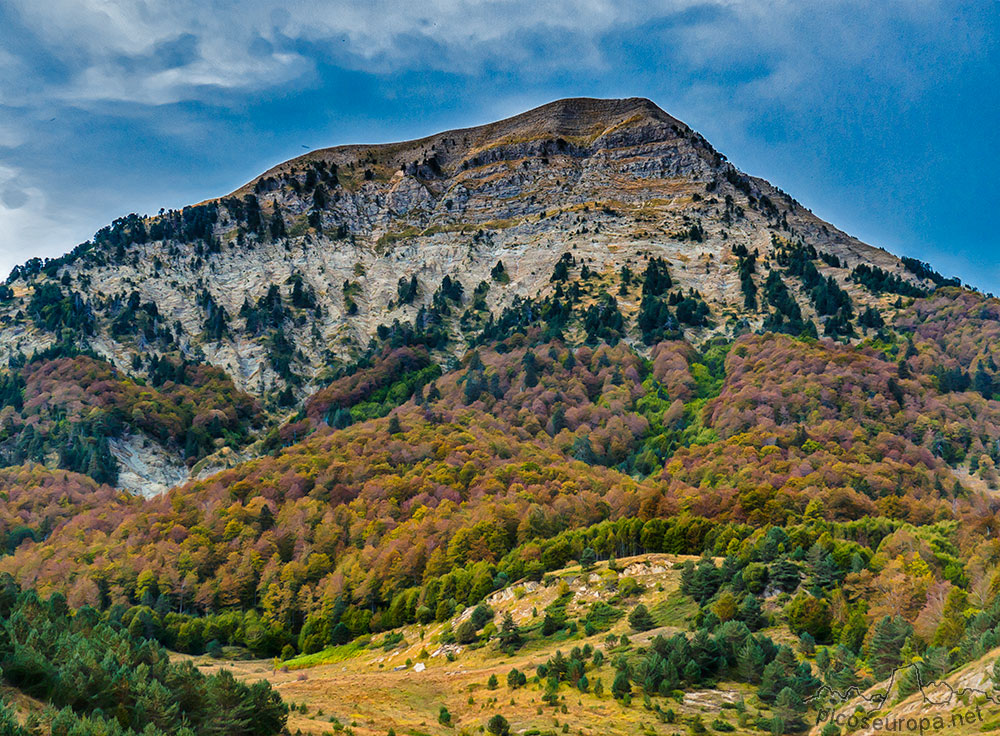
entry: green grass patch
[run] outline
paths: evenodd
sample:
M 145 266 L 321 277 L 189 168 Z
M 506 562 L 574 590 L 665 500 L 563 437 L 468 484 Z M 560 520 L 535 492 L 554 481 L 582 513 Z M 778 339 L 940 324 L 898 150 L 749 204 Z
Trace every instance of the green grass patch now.
M 329 647 L 313 654 L 302 655 L 288 660 L 282 664 L 291 670 L 305 668 L 334 663 L 350 659 L 360 654 L 367 647 L 356 641 L 347 644 Z
M 664 599 L 649 608 L 650 613 L 657 626 L 664 626 L 671 625 L 684 627 L 698 612 L 697 603 L 691 598 L 678 591 L 673 591 Z

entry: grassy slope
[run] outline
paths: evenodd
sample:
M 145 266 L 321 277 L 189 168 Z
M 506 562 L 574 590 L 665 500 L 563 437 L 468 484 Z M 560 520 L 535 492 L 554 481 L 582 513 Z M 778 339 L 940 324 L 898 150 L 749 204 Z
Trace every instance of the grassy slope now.
M 377 647 L 343 646 L 281 664 L 277 670 L 271 659 L 221 664 L 204 656 L 196 659 L 206 671 L 226 665 L 243 679 L 267 678 L 287 702 L 307 705 L 307 713 L 294 712 L 289 719 L 290 731 L 317 734 L 333 730 L 331 715 L 358 734 L 384 736 L 391 726 L 397 734 L 446 734 L 478 731 L 498 711 L 510 721 L 512 734 L 536 728 L 541 733 L 562 733 L 567 722 L 573 734 L 687 733 L 685 718 L 699 712 L 707 726 L 720 716 L 737 727 L 735 733 L 754 733 L 739 727 L 733 705 L 742 692 L 750 702 L 751 688 L 726 682 L 717 689 L 686 693 L 682 702 L 657 697 L 664 710 L 671 707 L 679 716 L 674 724 L 661 723 L 657 714 L 644 708 L 641 694 L 635 694 L 631 705 L 625 708 L 609 694 L 614 675 L 611 654 L 602 667 L 586 671 L 591 685 L 600 677 L 606 693 L 599 697 L 562 684 L 558 709 L 542 702 L 543 685 L 531 682 L 536 666 L 561 649 L 566 656 L 573 647 L 588 643 L 607 652 L 605 641 L 610 633 L 628 635 L 633 647 L 645 645 L 656 635 L 688 630 L 688 620 L 698 611 L 694 601 L 679 593 L 680 571 L 672 568 L 675 562 L 695 558 L 673 555 L 645 555 L 618 561 L 622 571 L 617 575 L 601 563 L 584 577 L 578 565 L 554 574 L 550 585 L 516 585 L 495 594 L 489 601 L 496 613 L 496 625 L 508 610 L 522 629 L 541 623 L 545 608 L 558 596 L 559 580 L 565 580 L 574 596 L 566 611 L 569 619 L 580 619 L 594 600 L 606 600 L 627 613 L 640 601 L 649 607 L 658 626 L 649 632 L 635 633 L 623 616 L 611 629 L 587 638 L 581 629 L 572 637 L 561 634 L 543 639 L 535 632 L 524 647 L 509 658 L 490 644 L 477 648 L 450 646 L 455 656 L 450 662 L 435 640 L 448 624 L 456 627 L 471 609 L 457 615 L 451 622 L 401 628 L 406 644 L 387 652 Z M 611 586 L 630 576 L 645 588 L 640 594 L 618 601 Z M 506 675 L 514 666 L 530 677 L 527 687 L 512 691 L 506 685 Z M 440 726 L 437 715 L 442 704 L 452 713 L 453 727 Z M 418 673 L 412 667 L 396 670 L 408 660 L 427 666 Z M 486 688 L 489 675 L 495 674 L 500 684 L 496 691 Z M 767 631 L 775 640 L 783 638 L 781 631 Z

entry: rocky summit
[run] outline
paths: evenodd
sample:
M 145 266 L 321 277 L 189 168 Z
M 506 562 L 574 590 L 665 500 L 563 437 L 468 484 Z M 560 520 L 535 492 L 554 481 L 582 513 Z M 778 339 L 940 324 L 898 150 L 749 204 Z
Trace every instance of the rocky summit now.
M 517 299 L 551 294 L 553 270 L 565 258 L 575 274 L 585 267 L 596 283 L 615 279 L 624 266 L 637 274 L 649 258 L 665 258 L 677 290 L 697 293 L 707 306 L 709 319 L 683 327 L 694 341 L 760 327 L 767 316 L 767 304 L 748 305 L 742 290 L 739 252 L 755 253 L 758 266 L 748 279 L 762 286 L 771 263 L 787 250 L 803 246 L 823 255 L 819 273 L 835 278 L 861 304 L 879 304 L 849 279 L 856 265 L 872 265 L 917 285 L 928 284 L 907 271 L 896 257 L 845 235 L 766 182 L 741 173 L 697 133 L 643 98 L 619 100 L 572 99 L 555 102 L 500 122 L 403 143 L 323 149 L 278 165 L 228 196 L 152 217 L 123 217 L 65 257 L 18 268 L 8 282 L 14 296 L 5 303 L 0 343 L 8 355 L 50 348 L 67 329 L 100 356 L 125 371 L 153 356 L 176 352 L 222 369 L 242 389 L 258 396 L 284 388 L 288 381 L 308 386 L 331 361 L 357 358 L 382 325 L 413 322 L 432 304 L 445 275 L 463 286 L 462 311 L 472 310 L 470 319 L 442 326 L 461 346 L 491 312 L 496 317 Z M 50 286 L 76 296 L 87 316 L 57 321 L 24 318 L 38 290 Z M 790 294 L 821 331 L 825 319 L 800 288 Z M 291 357 L 277 356 L 267 341 L 275 329 L 295 348 Z M 155 305 L 149 328 L 140 330 L 132 314 Z M 638 312 L 636 294 L 619 299 L 624 314 Z M 491 275 L 500 262 L 506 275 L 501 285 Z

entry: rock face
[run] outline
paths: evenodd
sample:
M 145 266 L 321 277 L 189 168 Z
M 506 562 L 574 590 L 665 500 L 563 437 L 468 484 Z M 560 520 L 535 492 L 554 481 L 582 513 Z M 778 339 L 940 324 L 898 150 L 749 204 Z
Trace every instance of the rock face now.
M 565 254 L 607 283 L 626 265 L 637 273 L 651 256 L 667 260 L 675 287 L 698 290 L 710 308 L 712 326 L 687 329 L 689 340 L 760 326 L 766 311 L 745 308 L 734 248 L 745 247 L 766 264 L 781 243 L 802 243 L 837 259 L 820 271 L 837 279 L 861 305 L 873 303 L 872 296 L 847 281 L 852 267 L 869 263 L 915 282 L 893 255 L 861 243 L 825 223 L 767 182 L 741 174 L 698 134 L 645 99 L 572 99 L 555 102 L 503 121 L 398 144 L 340 147 L 316 151 L 279 165 L 227 197 L 151 218 L 125 217 L 61 260 L 21 268 L 10 282 L 15 295 L 3 308 L 0 350 L 8 354 L 37 350 L 55 342 L 60 333 L 20 317 L 43 281 L 80 295 L 95 324 L 82 341 L 120 368 L 133 371 L 153 354 L 175 351 L 223 368 L 240 388 L 260 394 L 283 389 L 287 381 L 305 387 L 332 359 L 349 359 L 368 344 L 380 324 L 414 322 L 446 276 L 463 283 L 466 303 L 478 284 L 486 283 L 485 305 L 494 315 L 517 298 L 548 294 L 555 265 Z M 131 300 L 152 315 L 150 328 L 117 327 Z M 793 289 L 806 317 L 817 318 L 807 298 Z M 500 260 L 510 281 L 490 279 Z M 621 311 L 633 314 L 639 305 L 622 297 Z M 453 320 L 447 327 L 456 337 L 464 329 Z M 276 286 L 278 306 L 266 295 Z
M 188 479 L 189 472 L 186 466 L 174 455 L 168 452 L 161 446 L 145 438 L 133 436 L 110 439 L 111 451 L 119 465 L 118 486 L 131 492 L 142 496 L 151 497 L 164 492 Z

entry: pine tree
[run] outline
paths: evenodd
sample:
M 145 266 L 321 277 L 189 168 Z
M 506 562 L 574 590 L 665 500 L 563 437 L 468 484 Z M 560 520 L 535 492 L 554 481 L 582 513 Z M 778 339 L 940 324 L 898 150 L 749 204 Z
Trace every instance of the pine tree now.
M 510 689 L 516 689 L 525 685 L 526 683 L 526 675 L 516 668 L 512 668 L 507 677 L 507 684 Z
M 859 684 L 859 679 L 854 669 L 854 655 L 843 646 L 838 646 L 833 659 L 825 675 L 826 683 L 837 690 L 844 691 Z
M 905 620 L 898 616 L 894 617 L 885 616 L 875 624 L 867 647 L 869 665 L 877 678 L 883 679 L 889 676 L 894 668 L 901 663 L 900 652 L 905 641 L 912 632 L 912 628 Z
M 800 637 L 799 642 L 799 648 L 803 655 L 807 657 L 812 657 L 815 653 L 815 640 L 809 632 L 803 632 Z
M 860 609 L 855 609 L 848 617 L 847 621 L 841 630 L 840 635 L 840 644 L 854 652 L 860 652 L 862 647 L 863 641 L 868 629 L 864 614 Z
M 507 653 L 511 654 L 522 645 L 522 636 L 519 628 L 514 621 L 512 616 L 509 611 L 504 613 L 499 634 L 498 636 L 501 649 Z
M 495 714 L 487 723 L 487 731 L 495 736 L 507 736 L 509 733 L 509 724 L 506 718 L 499 714 Z
M 948 593 L 942 614 L 941 622 L 935 632 L 932 645 L 950 649 L 957 646 L 965 630 L 965 622 L 964 611 L 967 605 L 968 593 L 954 586 Z
M 798 664 L 794 654 L 788 646 L 780 646 L 774 659 L 765 666 L 758 691 L 758 696 L 763 702 L 773 703 L 783 689 L 793 685 Z
M 810 695 L 816 691 L 823 683 L 813 675 L 812 669 L 808 662 L 803 662 L 798 665 L 795 671 L 791 686 L 794 691 L 803 697 Z
M 702 677 L 706 677 L 717 671 L 720 655 L 720 651 L 716 639 L 710 636 L 705 628 L 698 631 L 692 639 L 690 648 L 691 658 L 698 666 Z
M 659 685 L 659 692 L 662 694 L 669 694 L 678 688 L 680 683 L 680 679 L 676 668 L 672 662 L 666 661 L 663 667 L 662 676 Z
M 737 654 L 737 672 L 741 681 L 756 684 L 760 683 L 766 662 L 765 653 L 754 637 L 748 637 L 746 642 Z
M 830 588 L 837 584 L 841 577 L 841 572 L 831 554 L 814 544 L 815 551 L 810 551 L 809 560 L 812 570 L 811 581 L 814 589 L 825 589 Z
M 801 715 L 806 711 L 806 707 L 801 697 L 791 687 L 785 687 L 779 693 L 774 704 L 774 715 L 782 721 L 786 731 L 793 732 L 801 730 L 805 725 Z
M 765 665 L 760 681 L 757 693 L 759 698 L 764 702 L 769 703 L 773 703 L 779 692 L 790 684 L 784 668 L 777 661 L 772 661 Z
M 697 662 L 690 658 L 684 666 L 683 674 L 683 678 L 687 683 L 694 684 L 700 684 L 702 677 L 702 672 Z
M 628 620 L 631 627 L 637 631 L 645 631 L 654 627 L 655 623 L 645 605 L 640 603 L 633 610 L 629 616 Z
M 252 733 L 256 730 L 251 727 L 258 715 L 249 710 L 242 697 L 242 690 L 244 686 L 236 680 L 229 669 L 221 669 L 209 692 L 209 697 L 216 720 L 215 728 L 218 733 Z
M 736 615 L 736 619 L 743 622 L 752 631 L 756 631 L 766 625 L 767 619 L 756 596 L 750 594 L 746 595 L 741 603 Z
M 614 698 L 620 699 L 631 693 L 631 684 L 627 673 L 623 670 L 618 670 L 613 682 L 611 690 Z
M 801 577 L 798 566 L 794 563 L 786 559 L 782 559 L 772 565 L 769 574 L 770 579 L 777 587 L 786 592 L 792 592 L 798 587 Z

